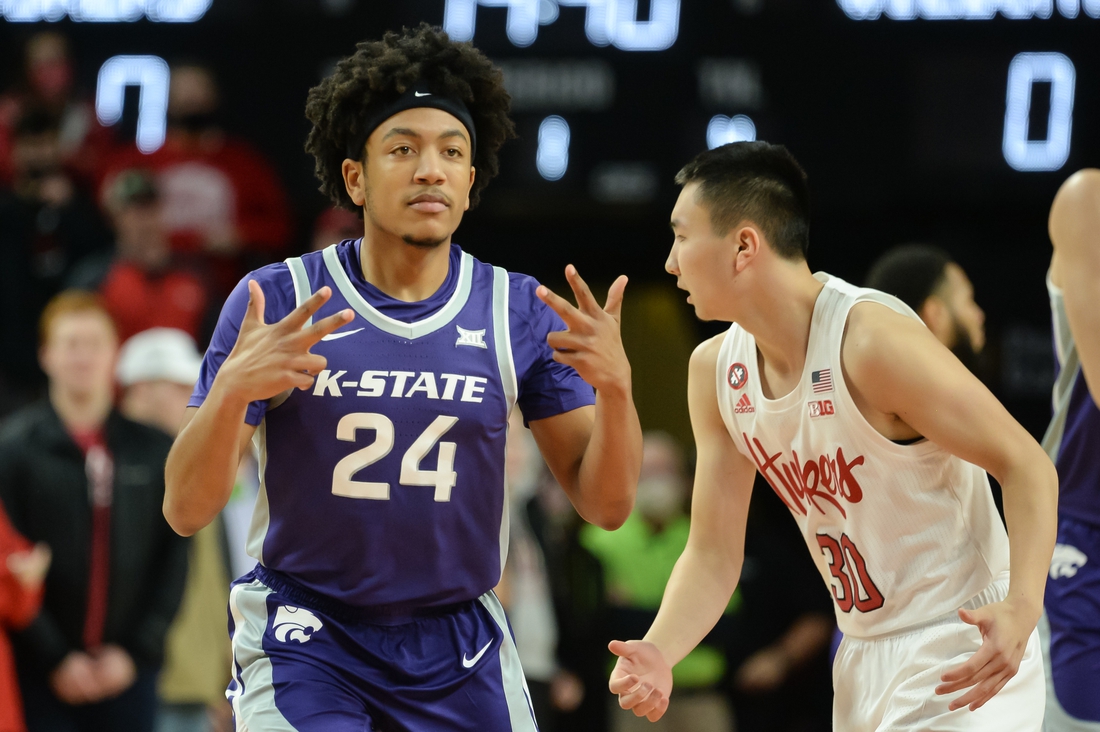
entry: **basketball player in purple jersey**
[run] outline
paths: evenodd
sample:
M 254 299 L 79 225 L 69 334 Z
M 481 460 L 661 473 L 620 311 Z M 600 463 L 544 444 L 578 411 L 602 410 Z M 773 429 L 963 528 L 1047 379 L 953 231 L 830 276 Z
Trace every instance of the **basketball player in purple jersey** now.
M 1045 603 L 1049 671 L 1045 732 L 1100 732 L 1100 408 L 1100 255 L 1100 169 L 1079 170 L 1062 185 L 1054 200 L 1048 225 L 1054 249 L 1047 280 L 1053 320 L 1058 375 L 1054 389 L 1054 417 L 1042 443 L 1058 469 L 1060 484 L 1058 538 L 1048 578 Z
M 251 272 L 228 298 L 206 357 L 188 417 L 167 463 L 166 517 L 179 533 L 191 534 L 213 518 L 227 502 L 240 456 L 252 440 L 259 447 L 261 484 L 248 544 L 258 566 L 233 585 L 230 602 L 234 673 L 228 692 L 239 730 L 530 731 L 536 728 L 518 656 L 502 609 L 494 594 L 507 548 L 504 479 L 505 443 L 509 412 L 518 405 L 551 469 L 583 518 L 609 529 L 619 526 L 630 512 L 640 467 L 641 434 L 617 322 L 626 278 L 615 281 L 602 309 L 571 265 L 565 272 L 579 302 L 576 309 L 529 278 L 481 263 L 450 241 L 465 211 L 497 170 L 497 151 L 513 131 L 500 71 L 471 45 L 451 42 L 442 31 L 425 26 L 364 44 L 309 94 L 306 112 L 313 125 L 307 144 L 326 194 L 364 217 L 364 237 Z
M 674 242 L 666 264 L 701 319 L 732 322 L 728 332 L 700 344 L 690 360 L 688 398 L 698 454 L 689 541 L 668 583 L 658 615 L 644 639 L 610 644 L 619 658 L 608 685 L 623 707 L 656 721 L 670 704 L 671 668 L 712 629 L 740 578 L 746 517 L 755 471 L 759 471 L 790 510 L 830 591 L 843 638 L 834 665 L 834 729 L 846 732 L 1038 732 L 1043 719 L 1044 673 L 1036 628 L 1054 541 L 1057 487 L 1055 468 L 1033 439 L 899 299 L 875 290 L 859 288 L 808 267 L 809 195 L 805 174 L 785 148 L 757 141 L 725 145 L 698 155 L 676 176 L 683 189 L 672 213 Z M 993 505 L 986 470 L 1002 484 L 1008 535 Z

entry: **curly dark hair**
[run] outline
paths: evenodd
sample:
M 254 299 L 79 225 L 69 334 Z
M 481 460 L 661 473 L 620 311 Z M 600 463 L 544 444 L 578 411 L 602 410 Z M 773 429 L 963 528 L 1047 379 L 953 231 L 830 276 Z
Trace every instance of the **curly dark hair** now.
M 359 210 L 347 194 L 341 170 L 349 146 L 363 133 L 362 124 L 372 110 L 397 98 L 418 82 L 426 82 L 439 93 L 461 99 L 469 109 L 476 129 L 477 143 L 473 163 L 477 173 L 470 194 L 471 207 L 477 204 L 481 191 L 498 172 L 498 153 L 505 140 L 516 136 L 514 125 L 508 115 L 511 99 L 504 87 L 502 73 L 484 54 L 469 43 L 453 42 L 442 29 L 423 23 L 414 30 L 403 28 L 401 33 L 387 32 L 381 40 L 360 42 L 355 53 L 337 63 L 334 73 L 308 92 L 306 115 L 313 125 L 304 148 L 315 157 L 315 174 L 321 182 L 320 189 L 339 206 L 355 211 Z

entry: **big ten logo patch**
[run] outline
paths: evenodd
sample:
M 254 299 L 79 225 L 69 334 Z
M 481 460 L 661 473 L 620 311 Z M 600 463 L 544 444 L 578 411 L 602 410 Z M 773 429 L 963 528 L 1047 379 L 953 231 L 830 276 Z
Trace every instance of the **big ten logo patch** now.
M 816 418 L 835 414 L 833 403 L 829 400 L 821 400 L 808 402 L 809 414 L 811 418 Z

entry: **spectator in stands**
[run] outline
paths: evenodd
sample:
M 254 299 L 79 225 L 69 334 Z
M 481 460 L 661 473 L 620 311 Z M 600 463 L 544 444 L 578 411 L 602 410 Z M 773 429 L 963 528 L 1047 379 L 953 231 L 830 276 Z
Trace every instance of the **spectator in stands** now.
M 22 703 L 10 645 L 7 635 L 9 631 L 21 629 L 33 620 L 41 604 L 43 581 L 49 566 L 51 557 L 49 547 L 44 544 L 32 545 L 11 527 L 5 511 L 0 505 L 0 732 L 25 732 Z
M 106 252 L 89 257 L 78 264 L 68 282 L 71 287 L 82 289 L 98 289 L 123 341 L 149 328 L 160 327 L 181 329 L 195 339 L 201 338 L 208 301 L 204 281 L 194 270 L 178 265 L 172 255 L 163 221 L 161 197 L 152 174 L 136 169 L 120 172 L 104 192 L 103 206 L 109 215 L 116 234 L 114 254 Z
M 224 549 L 225 531 L 219 519 L 192 536 L 187 582 L 179 612 L 168 632 L 164 665 L 158 683 L 159 708 L 156 732 L 208 732 L 214 719 L 222 729 L 229 723 L 231 712 L 224 693 L 228 684 L 231 653 L 225 630 L 230 578 Z M 172 436 L 176 434 L 198 375 L 202 359 L 191 337 L 178 329 L 154 328 L 137 334 L 123 344 L 117 367 L 117 379 L 123 390 L 119 411 L 126 417 L 159 429 Z
M 936 337 L 956 355 L 969 369 L 974 370 L 976 361 L 985 344 L 984 313 L 974 300 L 974 289 L 964 270 L 944 251 L 933 246 L 918 244 L 897 246 L 883 255 L 871 266 L 865 285 L 898 297 L 916 312 Z
M 163 468 L 172 440 L 158 430 L 127 420 L 112 409 L 117 341 L 112 320 L 93 294 L 72 291 L 59 294 L 42 314 L 40 359 L 49 381 L 49 399 L 12 415 L 0 432 L 0 498 L 15 528 L 31 541 L 48 543 L 53 553 L 42 610 L 25 630 L 12 634 L 29 732 L 152 731 L 156 705 L 155 680 L 163 655 L 165 633 L 178 607 L 187 570 L 188 541 L 176 535 L 162 518 Z
M 342 208 L 330 207 L 319 215 L 314 225 L 311 246 L 311 251 L 319 251 L 331 245 L 347 239 L 357 239 L 363 236 L 364 225 L 362 219 L 354 213 Z
M 687 506 L 689 487 L 682 450 L 672 437 L 664 433 L 650 432 L 644 436 L 642 465 L 634 511 L 620 529 L 611 533 L 590 525 L 581 530 L 581 543 L 598 558 L 604 568 L 607 598 L 610 609 L 609 630 L 612 637 L 640 637 L 653 621 L 674 565 L 686 547 L 689 525 Z M 673 678 L 680 697 L 656 724 L 620 708 L 616 697 L 610 698 L 612 732 L 644 731 L 661 732 L 732 732 L 734 721 L 727 697 L 720 685 L 726 672 L 726 657 L 723 648 L 705 641 L 673 668 Z M 740 593 L 734 593 L 726 612 L 735 611 L 740 603 Z
M 214 265 L 222 288 L 230 289 L 243 269 L 259 257 L 264 264 L 278 257 L 287 247 L 291 233 L 287 197 L 272 166 L 249 143 L 225 132 L 218 123 L 219 90 L 212 70 L 197 64 L 178 64 L 171 70 L 167 136 L 164 146 L 150 155 L 144 155 L 133 145 L 114 153 L 104 183 L 109 187 L 115 174 L 134 167 L 150 167 L 156 174 L 163 201 L 165 223 L 174 251 L 194 253 Z
M 64 36 L 54 31 L 44 31 L 31 36 L 25 47 L 23 77 L 13 91 L 0 97 L 0 186 L 9 184 L 13 178 L 12 151 L 14 127 L 28 108 L 38 108 L 58 121 L 59 130 L 58 143 L 61 158 L 82 183 L 92 184 L 104 154 L 113 142 L 110 130 L 99 125 L 91 99 L 77 93 L 74 86 L 74 70 L 68 42 Z
M 81 192 L 64 168 L 57 119 L 44 110 L 29 108 L 24 111 L 14 128 L 12 164 L 14 176 L 10 190 L 0 192 L 0 312 L 7 314 L 0 324 L 0 414 L 29 401 L 41 386 L 43 380 L 35 357 L 37 341 L 35 326 L 45 304 L 59 290 L 73 263 L 94 252 L 104 250 L 109 246 L 109 237 L 92 202 Z

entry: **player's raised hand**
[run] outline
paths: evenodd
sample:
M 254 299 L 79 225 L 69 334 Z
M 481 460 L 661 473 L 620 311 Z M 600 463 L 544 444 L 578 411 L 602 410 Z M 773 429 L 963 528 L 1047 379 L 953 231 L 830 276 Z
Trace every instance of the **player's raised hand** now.
M 567 330 L 548 334 L 547 343 L 555 350 L 554 359 L 576 369 L 579 375 L 597 390 L 630 387 L 630 366 L 621 342 L 620 326 L 623 295 L 627 282 L 626 276 L 618 277 L 609 290 L 605 305 L 601 307 L 573 265 L 567 265 L 565 274 L 577 300 L 576 307 L 544 286 L 539 286 L 536 295 L 560 316 L 567 326 Z
M 937 694 L 947 694 L 969 688 L 968 692 L 951 702 L 950 709 L 954 710 L 967 706 L 974 712 L 1000 691 L 1017 672 L 1036 622 L 1030 613 L 1020 612 L 1011 602 L 996 602 L 973 610 L 959 609 L 959 617 L 966 623 L 977 626 L 982 636 L 982 646 L 967 661 L 941 675 L 941 683 L 935 690 Z
M 262 289 L 256 281 L 250 280 L 248 284 L 250 298 L 235 345 L 218 374 L 235 396 L 249 402 L 269 399 L 292 388 L 307 389 L 312 385 L 315 376 L 326 367 L 327 361 L 323 356 L 310 353 L 310 348 L 325 336 L 353 319 L 353 311 L 346 309 L 305 327 L 307 322 L 331 296 L 331 288 L 323 287 L 279 322 L 269 325 L 264 322 L 265 301 Z
M 636 641 L 612 641 L 609 645 L 609 650 L 619 657 L 609 680 L 609 690 L 618 695 L 620 707 L 631 710 L 639 717 L 644 716 L 652 722 L 659 720 L 667 709 L 673 684 L 671 668 L 657 647 L 652 642 Z

